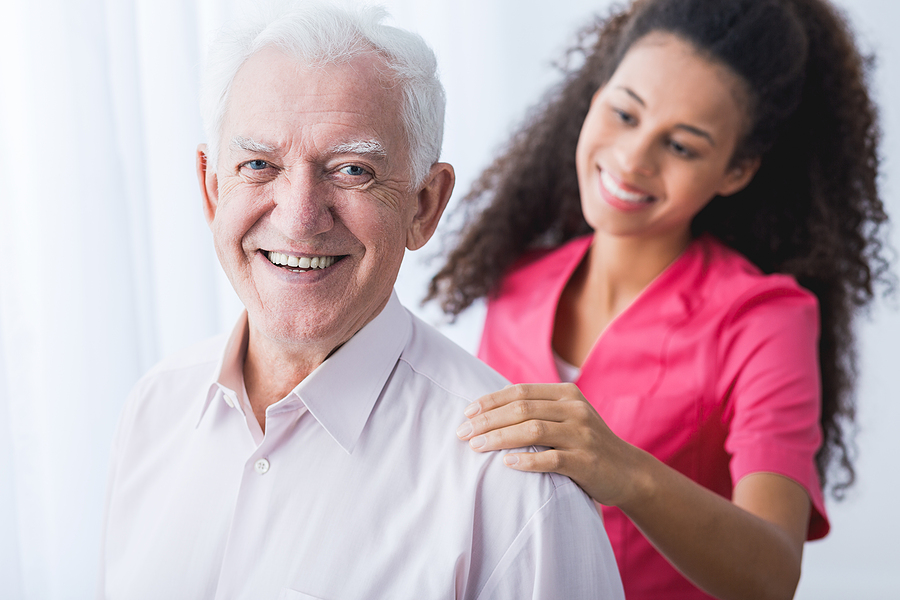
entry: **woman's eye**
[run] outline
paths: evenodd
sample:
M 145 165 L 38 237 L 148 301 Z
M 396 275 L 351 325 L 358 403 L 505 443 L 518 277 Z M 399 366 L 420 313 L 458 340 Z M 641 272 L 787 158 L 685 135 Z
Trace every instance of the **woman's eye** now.
M 635 121 L 634 117 L 630 114 L 622 110 L 618 109 L 612 109 L 618 119 L 622 122 L 626 124 L 633 124 Z
M 357 165 L 347 165 L 338 170 L 342 173 L 353 177 L 357 177 L 365 175 L 367 173 L 365 169 Z
M 675 141 L 670 141 L 669 143 L 670 147 L 675 154 L 682 157 L 687 158 L 691 158 L 695 155 L 693 151 L 685 146 Z

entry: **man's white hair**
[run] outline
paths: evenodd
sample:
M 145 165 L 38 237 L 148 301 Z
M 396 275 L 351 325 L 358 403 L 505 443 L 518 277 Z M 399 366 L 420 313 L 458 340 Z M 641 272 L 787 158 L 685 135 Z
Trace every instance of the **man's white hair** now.
M 439 160 L 443 136 L 445 93 L 438 77 L 435 55 L 419 35 L 381 23 L 388 13 L 381 7 L 354 5 L 340 5 L 320 0 L 271 0 L 256 7 L 254 15 L 220 31 L 210 46 L 201 89 L 201 108 L 208 142 L 207 163 L 209 169 L 215 171 L 221 144 L 222 127 L 233 81 L 241 66 L 255 53 L 267 47 L 276 47 L 308 66 L 317 67 L 348 62 L 355 57 L 375 51 L 383 57 L 390 77 L 401 87 L 402 104 L 399 108 L 408 141 L 411 182 L 415 188 L 423 182 L 432 165 Z

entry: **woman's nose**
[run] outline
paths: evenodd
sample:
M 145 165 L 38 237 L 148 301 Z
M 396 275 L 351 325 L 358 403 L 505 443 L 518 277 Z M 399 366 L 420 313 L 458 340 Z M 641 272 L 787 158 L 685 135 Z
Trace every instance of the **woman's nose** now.
M 656 167 L 655 145 L 653 137 L 640 131 L 633 131 L 617 143 L 616 151 L 619 167 L 623 174 L 634 174 L 644 176 L 654 174 Z

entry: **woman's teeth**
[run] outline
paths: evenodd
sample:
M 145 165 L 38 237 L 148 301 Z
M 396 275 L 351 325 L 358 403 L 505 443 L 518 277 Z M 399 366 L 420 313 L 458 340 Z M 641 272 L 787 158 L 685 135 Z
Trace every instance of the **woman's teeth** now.
M 604 187 L 614 196 L 618 199 L 627 202 L 635 203 L 648 201 L 651 197 L 647 195 L 629 191 L 623 189 L 607 171 L 602 170 L 600 174 L 601 181 Z
M 302 269 L 324 269 L 332 265 L 338 259 L 334 256 L 299 257 L 270 251 L 266 253 L 269 261 L 276 265 L 281 266 L 294 267 Z

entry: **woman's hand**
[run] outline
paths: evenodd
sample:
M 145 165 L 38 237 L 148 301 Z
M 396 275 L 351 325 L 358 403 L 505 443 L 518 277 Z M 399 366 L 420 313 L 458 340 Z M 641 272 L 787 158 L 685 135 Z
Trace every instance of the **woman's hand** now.
M 470 418 L 459 427 L 456 434 L 463 440 L 468 440 L 471 447 L 480 452 L 536 445 L 551 448 L 540 452 L 509 453 L 503 461 L 513 469 L 535 472 L 556 472 L 570 477 L 595 500 L 605 505 L 619 505 L 635 494 L 635 486 L 640 480 L 636 472 L 641 451 L 615 436 L 573 383 L 557 384 L 521 384 L 509 386 L 497 392 L 483 396 L 467 407 L 465 414 Z
M 768 472 L 748 475 L 734 486 L 733 503 L 707 489 L 614 435 L 574 384 L 518 384 L 479 398 L 464 411 L 469 419 L 458 428 L 458 436 L 480 452 L 534 445 L 550 447 L 543 452 L 512 453 L 503 457 L 508 466 L 522 471 L 555 472 L 569 476 L 597 502 L 620 507 L 642 532 L 679 570 L 705 591 L 719 598 L 791 598 L 796 588 L 811 505 L 805 490 L 792 480 Z

